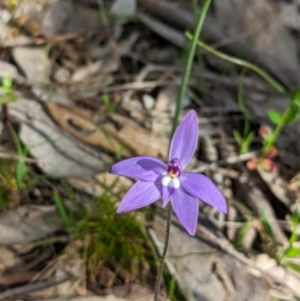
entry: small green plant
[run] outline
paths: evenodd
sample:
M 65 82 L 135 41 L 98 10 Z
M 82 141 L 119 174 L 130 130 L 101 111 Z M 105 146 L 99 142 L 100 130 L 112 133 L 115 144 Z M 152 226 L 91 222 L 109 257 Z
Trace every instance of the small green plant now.
M 299 229 L 300 221 L 300 217 L 297 211 L 294 212 L 291 219 L 291 234 L 289 238 L 288 246 L 283 248 L 278 246 L 271 228 L 269 219 L 267 215 L 264 211 L 261 211 L 261 218 L 263 226 L 264 232 L 265 233 L 261 233 L 261 237 L 265 248 L 268 253 L 277 261 L 277 263 L 287 267 L 299 273 L 300 273 L 300 267 L 298 259 L 300 258 L 300 251 L 299 238 L 297 232 L 298 227 Z
M 278 110 L 270 109 L 268 112 L 268 116 L 269 118 L 275 125 L 276 126 L 273 132 L 272 132 L 266 137 L 264 146 L 263 147 L 263 154 L 267 153 L 274 145 L 275 144 L 282 129 L 286 124 L 293 123 L 299 119 L 300 113 L 300 88 L 297 88 L 290 96 L 290 104 L 286 109 L 282 115 Z
M 245 217 L 246 220 L 242 223 L 244 223 L 241 227 L 237 232 L 232 242 L 236 250 L 241 252 L 243 248 L 242 245 L 245 236 L 250 228 L 252 223 L 255 218 L 255 213 L 249 208 L 241 201 L 234 198 L 231 201 Z
M 234 246 L 237 251 L 242 252 L 242 243 L 248 231 L 251 226 L 252 218 L 251 220 L 250 218 L 246 220 L 241 228 L 237 232 L 233 241 L 232 242 Z
M 29 171 L 26 165 L 25 158 L 26 158 L 28 154 L 28 150 L 22 146 L 18 136 L 14 130 L 11 126 L 9 126 L 13 141 L 15 145 L 16 151 L 19 158 L 16 165 L 15 174 L 16 183 L 19 190 L 20 191 L 21 191 L 27 187 L 27 183 L 28 173 Z
M 119 215 L 115 214 L 116 208 L 116 201 L 118 198 L 112 191 L 117 182 L 115 182 L 109 186 L 103 184 L 104 192 L 101 197 L 94 200 L 91 210 L 87 210 L 80 205 L 74 200 L 72 195 L 68 195 L 68 203 L 60 194 L 55 193 L 53 197 L 56 207 L 63 221 L 67 231 L 74 242 L 78 240 L 87 242 L 86 248 L 82 255 L 86 263 L 87 271 L 89 277 L 93 277 L 95 270 L 99 269 L 99 265 L 104 266 L 112 260 L 124 268 L 137 278 L 142 279 L 140 268 L 146 264 L 154 271 L 154 259 L 149 239 L 141 226 L 141 222 L 136 217 L 136 215 Z
M 36 179 L 29 180 L 29 175 L 28 177 L 29 170 L 26 164 L 26 158 L 28 154 L 28 149 L 23 147 L 20 141 L 18 136 L 9 122 L 7 126 L 12 138 L 13 142 L 15 146 L 17 157 L 17 162 L 14 157 L 12 162 L 9 158 L 5 160 L 1 160 L 0 177 L 0 206 L 5 205 L 11 202 L 18 202 L 20 199 L 20 192 L 24 191 L 24 190 L 29 188 L 32 184 L 36 182 Z
M 260 76 L 267 82 L 277 91 L 281 94 L 287 95 L 287 91 L 285 87 L 279 82 L 264 70 L 259 67 L 256 65 L 242 59 L 229 55 L 210 46 L 204 42 L 198 39 L 197 44 L 197 45 L 212 54 L 224 60 L 251 70 L 258 74 Z M 186 32 L 185 35 L 188 39 L 192 40 L 194 37 L 190 32 Z
M 168 271 L 165 271 L 164 273 L 164 277 L 166 285 L 166 286 L 168 289 L 168 297 L 171 301 L 186 300 L 188 296 L 184 295 L 180 289 L 177 283 L 176 278 L 172 275 L 170 275 Z M 178 269 L 177 264 L 175 264 L 175 269 L 178 273 L 179 272 Z
M 291 234 L 289 239 L 288 246 L 285 250 L 278 250 L 277 255 L 278 261 L 283 265 L 299 273 L 300 273 L 300 267 L 299 263 L 300 255 L 300 251 L 299 236 L 297 233 L 297 231 L 300 225 L 300 216 L 298 211 L 295 211 L 292 216 L 291 219 Z
M 62 198 L 58 193 L 54 193 L 53 198 L 57 209 L 59 213 L 61 218 L 63 221 L 66 228 L 70 235 L 73 231 L 75 226 L 75 223 L 71 215 L 71 211 L 70 213 L 67 213 L 66 208 L 64 202 Z
M 1 159 L 0 162 L 0 209 L 5 208 L 11 203 L 15 201 L 19 201 L 17 195 L 18 191 L 15 178 L 15 172 L 16 162 L 5 159 Z
M 17 96 L 14 94 L 13 89 L 13 85 L 11 77 L 7 76 L 4 76 L 1 82 L 0 89 L 2 89 L 4 93 L 4 95 L 2 96 L 0 96 L 0 104 L 3 104 L 9 102 L 13 102 L 17 100 Z
M 273 232 L 269 218 L 265 210 L 260 210 L 260 216 L 263 228 L 264 231 L 260 231 L 260 236 L 262 241 L 262 245 L 266 252 L 279 263 L 278 257 L 277 256 L 278 246 Z
M 143 230 L 143 228 L 134 215 L 123 216 L 115 214 L 115 203 L 109 194 L 105 194 L 96 200 L 97 208 L 87 223 L 82 234 L 89 235 L 89 242 L 87 266 L 90 273 L 91 273 L 98 262 L 103 262 L 108 260 L 112 257 L 126 269 L 139 278 L 139 272 L 136 268 L 137 266 L 141 266 L 143 262 L 150 264 L 154 267 L 154 261 L 151 248 L 149 246 L 149 239 Z
M 104 93 L 106 94 L 103 94 L 101 98 L 103 102 L 109 113 L 113 113 L 115 112 L 115 108 L 111 100 L 111 99 L 108 94 Z
M 243 72 L 242 74 L 239 82 L 238 93 L 238 104 L 242 113 L 243 113 L 245 120 L 244 118 L 244 123 L 243 136 L 239 131 L 235 130 L 233 131 L 233 135 L 240 149 L 240 154 L 244 154 L 248 152 L 251 145 L 255 137 L 255 133 L 251 129 L 251 121 L 252 119 L 245 105 L 243 97 Z

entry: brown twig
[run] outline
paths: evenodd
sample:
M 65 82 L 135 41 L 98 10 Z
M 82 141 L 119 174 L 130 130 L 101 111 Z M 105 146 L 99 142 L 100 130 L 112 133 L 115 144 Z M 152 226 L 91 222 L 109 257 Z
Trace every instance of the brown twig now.
M 256 266 L 256 265 L 252 260 L 247 258 L 241 253 L 235 250 L 231 244 L 226 240 L 216 236 L 209 230 L 205 227 L 201 225 L 198 224 L 198 230 L 201 234 L 201 237 L 205 237 L 205 239 L 209 241 L 226 253 L 231 255 L 237 259 L 241 262 L 252 268 L 256 270 L 277 284 L 287 288 L 293 292 L 294 292 L 294 289 L 290 286 L 288 282 L 283 279 L 264 270 Z
M 70 277 L 63 277 L 65 278 L 58 279 L 54 279 L 42 282 L 34 283 L 32 283 L 5 291 L 1 293 L 0 294 L 0 300 L 3 300 L 14 299 L 18 296 L 19 298 L 22 294 L 23 295 L 41 290 L 47 288 L 60 284 L 69 280 L 70 280 Z

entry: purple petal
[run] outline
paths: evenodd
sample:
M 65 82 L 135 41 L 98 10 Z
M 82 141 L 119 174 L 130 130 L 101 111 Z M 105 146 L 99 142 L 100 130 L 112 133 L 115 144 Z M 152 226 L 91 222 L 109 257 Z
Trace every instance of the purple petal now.
M 166 171 L 167 168 L 165 164 L 157 158 L 149 156 L 140 156 L 127 159 L 123 160 L 115 164 L 110 168 L 110 172 L 118 175 L 125 176 L 148 182 L 152 182 L 156 181 L 158 177 L 162 174 L 163 171 Z
M 198 126 L 197 115 L 195 111 L 191 109 L 183 119 L 177 128 L 174 134 L 171 144 L 169 156 L 169 161 L 174 158 L 178 158 L 180 160 L 182 169 L 186 167 L 192 158 L 196 148 L 198 137 Z
M 224 197 L 215 184 L 207 177 L 201 174 L 186 172 L 182 174 L 181 187 L 188 193 L 192 196 L 195 197 L 208 204 L 220 211 L 224 213 L 228 212 L 227 211 L 227 206 L 226 201 Z
M 172 198 L 172 205 L 177 217 L 184 227 L 188 232 L 190 235 L 194 235 L 196 231 L 197 222 L 198 218 L 199 204 L 198 200 L 185 192 L 179 188 L 176 192 Z
M 117 210 L 117 213 L 125 212 L 137 209 L 148 205 L 156 201 L 160 198 L 160 193 L 159 189 L 156 184 L 152 182 L 149 182 L 137 181 L 125 195 L 119 206 Z
M 161 185 L 161 191 L 162 205 L 163 209 L 168 203 L 168 202 L 172 196 L 173 196 L 176 191 L 176 189 L 172 187 Z

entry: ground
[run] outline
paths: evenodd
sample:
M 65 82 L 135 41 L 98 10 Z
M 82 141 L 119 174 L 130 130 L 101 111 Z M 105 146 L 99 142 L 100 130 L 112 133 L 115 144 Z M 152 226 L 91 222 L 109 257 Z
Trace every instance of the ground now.
M 109 169 L 114 162 L 138 155 L 151 155 L 167 162 L 171 129 L 195 25 L 205 1 L 127 0 L 118 1 L 90 0 L 5 0 L 0 3 L 0 99 L 1 105 L 0 144 L 0 300 L 80 300 L 97 301 L 152 300 L 158 260 L 163 248 L 166 212 L 160 202 L 132 213 L 117 214 L 116 209 L 123 196 L 135 181 L 110 174 Z M 191 108 L 197 112 L 199 128 L 199 143 L 189 169 L 209 176 L 226 197 L 229 213 L 223 214 L 201 202 L 199 220 L 195 237 L 189 236 L 173 215 L 172 224 L 161 295 L 161 300 L 262 300 L 298 300 L 300 280 L 299 154 L 300 68 L 300 26 L 299 1 L 277 1 L 273 0 L 237 1 L 213 0 L 206 17 L 180 112 L 180 120 Z

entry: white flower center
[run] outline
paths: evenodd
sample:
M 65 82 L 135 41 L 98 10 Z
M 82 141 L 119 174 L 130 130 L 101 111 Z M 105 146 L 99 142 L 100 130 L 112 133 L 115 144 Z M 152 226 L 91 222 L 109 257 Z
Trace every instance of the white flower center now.
M 161 181 L 162 185 L 165 186 L 171 187 L 177 189 L 180 187 L 180 179 L 179 181 L 178 177 L 172 177 L 168 175 L 167 175 L 163 177 Z

